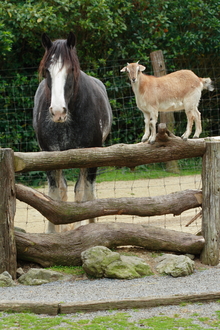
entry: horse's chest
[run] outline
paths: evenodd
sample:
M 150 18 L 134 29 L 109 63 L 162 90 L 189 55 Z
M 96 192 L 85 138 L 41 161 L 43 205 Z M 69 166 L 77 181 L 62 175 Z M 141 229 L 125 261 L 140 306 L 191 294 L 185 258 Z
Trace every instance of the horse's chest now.
M 76 130 L 74 130 L 74 127 L 69 127 L 66 125 L 60 124 L 54 125 L 50 124 L 52 125 L 46 125 L 41 131 L 39 135 L 39 141 L 42 148 L 48 150 L 64 150 L 69 149 L 76 148 L 79 142 L 79 140 L 78 142 L 80 136 L 77 137 Z

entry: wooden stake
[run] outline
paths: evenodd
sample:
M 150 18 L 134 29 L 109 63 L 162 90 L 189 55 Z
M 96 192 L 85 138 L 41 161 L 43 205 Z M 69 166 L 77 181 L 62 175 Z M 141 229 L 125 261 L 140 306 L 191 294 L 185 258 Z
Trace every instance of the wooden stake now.
M 14 157 L 12 149 L 0 149 L 0 197 L 1 195 L 0 204 L 0 274 L 5 271 L 8 271 L 14 280 L 16 277 L 16 271 L 17 267 L 16 258 L 16 248 L 14 232 L 14 219 L 16 207 L 15 185 L 14 174 Z
M 220 139 L 211 138 L 206 140 L 206 151 L 203 157 L 202 184 L 203 188 L 202 219 L 202 233 L 205 240 L 205 245 L 200 257 L 202 263 L 214 266 L 219 264 L 219 241 L 220 219 Z
M 161 50 L 160 50 L 150 53 L 151 61 L 153 68 L 154 72 L 154 76 L 160 77 L 166 75 L 166 68 L 164 59 L 163 54 Z M 174 114 L 173 112 L 160 112 L 160 122 L 166 124 L 169 131 L 173 132 L 174 130 L 174 125 L 175 121 Z M 173 160 L 166 163 L 166 170 L 169 172 L 175 173 L 179 173 L 179 171 L 178 162 Z

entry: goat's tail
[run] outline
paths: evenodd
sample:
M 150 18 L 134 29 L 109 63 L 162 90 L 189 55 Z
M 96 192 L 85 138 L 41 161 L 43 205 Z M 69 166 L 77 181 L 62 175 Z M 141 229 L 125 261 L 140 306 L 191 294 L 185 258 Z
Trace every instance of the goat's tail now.
M 201 78 L 203 85 L 203 89 L 206 89 L 210 91 L 213 91 L 214 89 L 213 83 L 211 79 L 209 78 Z

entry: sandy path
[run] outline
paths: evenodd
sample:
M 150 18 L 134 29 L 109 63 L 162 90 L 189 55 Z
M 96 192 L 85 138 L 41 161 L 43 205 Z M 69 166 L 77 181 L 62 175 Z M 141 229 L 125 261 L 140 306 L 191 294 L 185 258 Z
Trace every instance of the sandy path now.
M 96 192 L 97 198 L 108 198 L 131 197 L 144 197 L 162 195 L 187 189 L 201 189 L 201 175 L 197 175 L 193 176 L 171 177 L 159 179 L 151 179 L 128 181 L 119 181 L 96 183 Z M 201 228 L 201 219 L 198 220 L 188 227 L 184 227 L 188 221 L 198 213 L 199 209 L 194 209 L 183 212 L 180 216 L 169 215 L 150 217 L 142 217 L 121 215 L 119 216 L 107 216 L 99 218 L 98 221 L 120 221 L 140 223 L 145 223 L 165 228 L 194 233 L 198 232 Z M 33 232 L 37 233 L 45 231 L 47 220 L 37 211 L 28 205 L 17 200 L 17 207 L 15 219 L 15 225 L 24 229 L 28 232 Z M 68 189 L 68 195 L 69 201 L 74 201 L 74 187 L 70 186 Z M 47 194 L 47 187 L 38 189 L 46 194 Z

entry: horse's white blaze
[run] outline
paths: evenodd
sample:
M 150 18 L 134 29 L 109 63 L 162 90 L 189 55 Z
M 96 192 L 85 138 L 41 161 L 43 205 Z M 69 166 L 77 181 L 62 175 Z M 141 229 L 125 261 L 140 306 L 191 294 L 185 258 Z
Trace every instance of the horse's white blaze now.
M 65 66 L 62 67 L 62 63 L 60 58 L 59 60 L 54 63 L 53 61 L 49 68 L 49 73 L 50 71 L 52 85 L 51 90 L 51 100 L 50 111 L 53 117 L 52 117 L 55 122 L 61 122 L 65 121 L 66 117 L 66 113 L 67 107 L 65 100 L 64 89 L 67 76 L 67 70 Z

